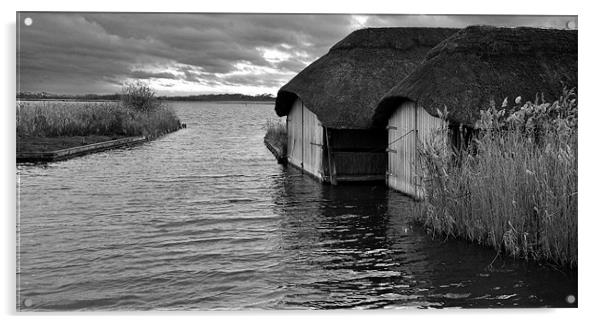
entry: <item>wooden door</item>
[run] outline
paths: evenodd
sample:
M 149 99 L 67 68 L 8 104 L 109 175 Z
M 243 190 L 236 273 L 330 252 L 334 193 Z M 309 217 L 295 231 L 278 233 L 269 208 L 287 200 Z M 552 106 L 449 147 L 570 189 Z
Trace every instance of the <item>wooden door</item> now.
M 406 102 L 399 107 L 393 114 L 389 120 L 387 128 L 388 130 L 388 161 L 387 184 L 392 188 L 406 194 L 414 196 L 415 192 L 415 188 L 414 169 L 416 157 L 416 152 L 415 148 L 416 142 L 415 127 L 416 129 L 415 119 L 415 106 L 413 102 Z
M 317 116 L 303 105 L 303 142 L 304 146 L 303 151 L 303 162 L 304 170 L 322 180 L 323 176 L 323 167 L 322 163 L 323 151 L 323 128 L 321 123 L 318 119 Z

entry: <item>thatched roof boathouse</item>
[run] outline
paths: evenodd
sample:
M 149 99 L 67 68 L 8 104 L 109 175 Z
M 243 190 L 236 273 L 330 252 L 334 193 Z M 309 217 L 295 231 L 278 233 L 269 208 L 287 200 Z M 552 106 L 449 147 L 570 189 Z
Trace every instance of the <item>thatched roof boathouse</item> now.
M 387 133 L 385 128 L 373 128 L 373 115 L 376 106 L 382 96 L 417 67 L 428 51 L 440 42 L 457 31 L 453 29 L 431 28 L 370 28 L 356 31 L 332 47 L 328 53 L 307 67 L 280 89 L 277 96 L 275 110 L 279 116 L 287 116 L 288 150 L 287 156 L 289 163 L 313 175 L 323 182 L 384 180 L 387 166 Z
M 388 168 L 387 183 L 393 188 L 417 198 L 422 197 L 421 169 L 417 156 L 417 147 L 443 125 L 451 130 L 449 140 L 457 147 L 462 145 L 462 133 L 471 131 L 480 116 L 480 110 L 487 109 L 492 101 L 501 104 L 506 97 L 511 98 L 522 96 L 523 102 L 535 100 L 537 94 L 550 99 L 558 98 L 562 93 L 563 87 L 577 87 L 577 31 L 528 28 L 500 28 L 485 26 L 473 26 L 462 30 L 440 43 L 427 54 L 423 63 L 382 98 L 373 117 L 374 127 L 386 127 L 389 131 L 389 143 L 395 142 L 388 148 Z M 440 119 L 438 113 L 446 108 L 448 112 L 447 121 Z M 410 130 L 414 134 L 399 139 Z

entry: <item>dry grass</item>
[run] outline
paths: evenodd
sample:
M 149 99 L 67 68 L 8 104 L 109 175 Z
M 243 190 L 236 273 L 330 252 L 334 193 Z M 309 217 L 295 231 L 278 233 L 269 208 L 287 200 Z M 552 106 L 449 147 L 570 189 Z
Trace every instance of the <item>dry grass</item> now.
M 544 260 L 567 266 L 577 266 L 577 105 L 574 92 L 567 92 L 555 103 L 529 103 L 509 109 L 514 113 L 508 114 L 505 102 L 500 110 L 493 108 L 481 112 L 478 135 L 469 149 L 460 156 L 454 156 L 449 148 L 426 143 L 421 149 L 420 156 L 426 170 L 426 200 L 421 206 L 420 220 L 436 234 L 460 237 L 486 245 L 514 256 L 538 260 Z
M 17 137 L 44 137 L 100 135 L 113 136 L 136 136 L 143 135 L 157 136 L 179 128 L 180 121 L 172 110 L 162 105 L 148 111 L 143 111 L 125 107 L 122 103 L 114 102 L 93 103 L 89 102 L 72 103 L 66 102 L 38 102 L 34 103 L 17 103 Z

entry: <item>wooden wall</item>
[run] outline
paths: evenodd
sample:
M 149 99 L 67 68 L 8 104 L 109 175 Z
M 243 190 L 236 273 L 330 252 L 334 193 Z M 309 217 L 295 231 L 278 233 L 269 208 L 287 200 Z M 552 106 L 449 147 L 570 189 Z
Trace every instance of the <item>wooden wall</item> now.
M 424 191 L 422 179 L 424 175 L 418 154 L 418 147 L 427 141 L 431 141 L 442 128 L 446 127 L 445 122 L 441 119 L 432 116 L 426 112 L 423 108 L 418 106 L 414 102 L 408 101 L 400 105 L 390 118 L 387 126 L 388 132 L 388 159 L 387 184 L 394 189 L 418 199 L 424 198 Z
M 321 181 L 324 180 L 323 155 L 323 144 L 324 132 L 321 124 L 315 114 L 313 113 L 304 106 L 300 99 L 297 99 L 287 116 L 288 151 L 287 153 L 289 163 L 307 172 L 316 177 Z
M 297 99 L 287 116 L 287 150 L 288 162 L 300 168 L 303 168 L 302 160 L 303 144 L 303 136 L 302 134 L 303 130 L 302 126 L 303 116 L 303 107 L 301 101 Z
M 323 180 L 323 142 L 324 134 L 322 125 L 315 114 L 303 106 L 303 169 L 322 180 Z

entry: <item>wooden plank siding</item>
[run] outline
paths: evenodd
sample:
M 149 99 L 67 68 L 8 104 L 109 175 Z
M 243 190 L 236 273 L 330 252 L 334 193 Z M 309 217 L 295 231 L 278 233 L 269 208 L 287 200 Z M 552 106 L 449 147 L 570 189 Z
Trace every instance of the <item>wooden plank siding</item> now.
M 323 167 L 323 137 L 324 137 L 322 125 L 315 114 L 309 110 L 303 105 L 303 169 L 322 181 L 324 176 Z
M 302 119 L 303 115 L 302 114 L 303 108 L 300 100 L 297 100 L 293 105 L 287 117 L 287 155 L 289 163 L 299 168 L 303 169 L 302 158 Z
M 401 192 L 412 196 L 415 192 L 412 179 L 413 173 L 411 170 L 413 164 L 415 151 L 414 149 L 415 143 L 415 136 L 413 133 L 415 129 L 415 120 L 413 104 L 409 103 L 404 103 L 397 109 L 389 119 L 388 127 L 388 160 L 387 183 L 390 187 Z
M 393 113 L 388 122 L 388 161 L 387 182 L 388 186 L 412 197 L 416 199 L 421 199 L 424 197 L 423 168 L 420 162 L 418 151 L 419 147 L 428 141 L 432 141 L 434 136 L 446 125 L 442 119 L 434 117 L 429 114 L 421 107 L 417 106 L 414 102 L 406 101 Z
M 324 181 L 323 151 L 323 128 L 316 115 L 305 107 L 301 100 L 297 99 L 287 116 L 287 146 L 288 144 L 287 158 L 289 163 L 316 177 L 321 181 Z

